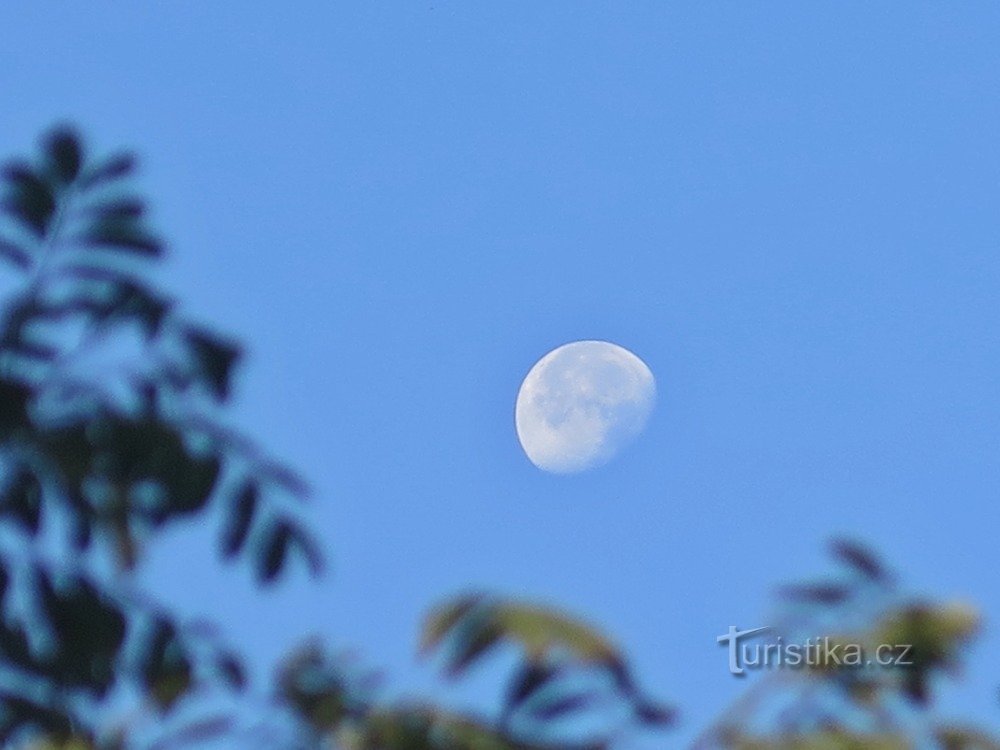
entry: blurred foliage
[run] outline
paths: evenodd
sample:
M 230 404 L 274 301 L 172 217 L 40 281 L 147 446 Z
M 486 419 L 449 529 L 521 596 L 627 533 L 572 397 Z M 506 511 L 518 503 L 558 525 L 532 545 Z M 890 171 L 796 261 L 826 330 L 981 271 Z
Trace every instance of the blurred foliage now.
M 836 540 L 830 550 L 840 569 L 834 577 L 782 587 L 775 626 L 769 634 L 770 642 L 803 643 L 809 638 L 823 649 L 797 667 L 770 668 L 695 744 L 695 748 L 759 749 L 936 748 L 943 750 L 1000 750 L 1000 742 L 984 731 L 937 722 L 933 710 L 933 690 L 943 675 L 956 673 L 967 647 L 982 627 L 977 610 L 966 603 L 931 601 L 900 592 L 894 575 L 870 549 L 854 541 Z M 854 663 L 844 659 L 844 650 L 853 644 L 865 658 Z
M 259 586 L 274 584 L 296 562 L 312 576 L 322 572 L 322 555 L 303 515 L 306 489 L 302 479 L 224 422 L 242 349 L 234 341 L 188 319 L 150 277 L 164 246 L 148 223 L 146 203 L 132 188 L 136 161 L 130 153 L 95 159 L 72 129 L 60 127 L 46 136 L 36 160 L 9 162 L 0 173 L 0 257 L 15 273 L 17 283 L 0 317 L 0 746 L 39 750 L 169 750 L 228 740 L 225 746 L 357 750 L 597 750 L 619 746 L 638 730 L 671 727 L 676 713 L 641 690 L 621 649 L 593 626 L 551 607 L 479 593 L 464 594 L 431 609 L 421 630 L 421 653 L 438 661 L 446 678 L 458 679 L 502 653 L 514 662 L 489 716 L 418 701 L 380 699 L 378 678 L 312 641 L 288 654 L 263 692 L 250 682 L 244 661 L 211 622 L 182 620 L 137 583 L 136 572 L 146 547 L 160 532 L 182 521 L 216 524 L 220 560 L 243 560 Z M 912 644 L 912 665 L 893 669 L 817 668 L 771 674 L 759 681 L 699 739 L 696 748 L 999 748 L 995 740 L 978 729 L 933 723 L 929 711 L 937 675 L 954 670 L 980 622 L 973 608 L 900 597 L 892 574 L 872 552 L 852 542 L 836 542 L 832 552 L 844 570 L 838 578 L 784 588 L 780 632 L 789 638 L 821 631 L 846 642 Z
M 505 643 L 522 648 L 521 656 L 501 699 L 498 717 L 476 717 L 425 704 L 384 705 L 370 699 L 357 680 L 348 679 L 336 662 L 328 661 L 314 644 L 305 648 L 290 660 L 278 678 L 280 697 L 310 724 L 317 738 L 326 738 L 331 746 L 353 750 L 416 750 L 426 748 L 524 749 L 560 748 L 566 750 L 583 750 L 610 747 L 614 738 L 625 734 L 631 726 L 662 727 L 673 722 L 673 710 L 652 701 L 639 690 L 621 653 L 597 631 L 570 616 L 548 608 L 475 594 L 457 598 L 432 610 L 421 633 L 424 653 L 446 648 L 445 672 L 455 678 L 485 659 L 491 651 Z M 580 723 L 592 727 L 580 737 Z
M 322 564 L 317 544 L 301 521 L 302 481 L 221 421 L 241 347 L 186 318 L 150 278 L 151 265 L 163 254 L 162 244 L 147 222 L 145 202 L 131 188 L 136 161 L 129 153 L 94 160 L 72 129 L 58 128 L 45 138 L 37 160 L 9 162 L 0 173 L 0 255 L 15 270 L 17 284 L 0 317 L 0 741 L 5 747 L 43 732 L 53 747 L 72 747 L 98 739 L 103 706 L 128 695 L 155 714 L 167 714 L 184 698 L 212 685 L 237 691 L 245 687 L 244 665 L 207 623 L 181 623 L 146 592 L 136 590 L 132 573 L 149 539 L 173 523 L 192 518 L 218 519 L 220 555 L 246 558 L 260 583 L 273 582 L 297 556 L 315 573 Z
M 188 319 L 150 277 L 164 245 L 148 223 L 146 202 L 132 188 L 137 159 L 124 153 L 97 160 L 71 127 L 49 132 L 36 159 L 11 162 L 0 173 L 0 259 L 9 263 L 18 281 L 0 317 L 0 745 L 69 750 L 190 747 L 228 735 L 239 739 L 239 710 L 176 719 L 175 713 L 223 690 L 238 695 L 249 688 L 243 657 L 228 646 L 211 622 L 182 622 L 137 584 L 135 573 L 147 544 L 165 529 L 183 520 L 217 524 L 220 559 L 245 559 L 259 585 L 272 584 L 297 558 L 313 576 L 323 569 L 319 547 L 303 519 L 304 482 L 224 423 L 241 349 L 234 341 Z M 502 717 L 475 718 L 424 705 L 382 705 L 373 699 L 368 677 L 350 675 L 342 661 L 310 643 L 288 657 L 276 676 L 270 711 L 293 726 L 293 746 L 331 744 L 342 748 L 552 747 L 556 740 L 544 741 L 549 720 L 583 712 L 601 697 L 599 687 L 574 683 L 574 673 L 602 673 L 612 680 L 604 698 L 628 706 L 629 722 L 667 724 L 671 714 L 639 693 L 621 655 L 599 633 L 559 612 L 476 596 L 435 611 L 424 635 L 427 650 L 448 644 L 453 654 L 446 671 L 456 676 L 502 640 L 520 643 L 526 660 L 511 684 Z M 238 743 L 275 746 L 269 731 L 253 731 Z M 163 725 L 150 739 L 136 740 L 143 722 Z

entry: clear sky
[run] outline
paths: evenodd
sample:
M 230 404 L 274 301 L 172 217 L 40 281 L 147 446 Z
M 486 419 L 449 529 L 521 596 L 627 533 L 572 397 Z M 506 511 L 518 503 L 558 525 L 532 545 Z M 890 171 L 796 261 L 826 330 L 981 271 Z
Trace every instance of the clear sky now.
M 670 740 L 689 738 L 746 686 L 730 676 L 715 640 L 730 625 L 763 625 L 774 584 L 824 569 L 822 544 L 834 531 L 855 534 L 876 544 L 917 590 L 978 601 L 992 620 L 1000 617 L 997 546 L 1000 440 L 1000 7 L 995 3 L 462 3 L 446 0 L 405 3 L 66 3 L 8 1 L 0 4 L 0 150 L 5 156 L 32 149 L 40 131 L 59 119 L 77 121 L 98 149 L 132 145 L 144 156 L 143 184 L 172 250 L 162 277 L 195 314 L 247 340 L 252 352 L 239 382 L 234 419 L 309 476 L 316 490 L 311 515 L 333 558 L 332 573 L 316 585 L 297 580 L 258 602 L 243 570 L 206 573 L 214 554 L 189 533 L 154 553 L 147 578 L 167 597 L 224 619 L 235 640 L 270 657 L 309 631 L 358 650 L 400 692 L 436 685 L 435 672 L 414 660 L 416 625 L 428 604 L 471 585 L 546 599 L 593 619 L 625 645 L 650 689 L 682 707 L 685 725 Z M 639 354 L 657 377 L 659 400 L 648 429 L 631 448 L 604 468 L 571 477 L 542 474 L 521 453 L 512 422 L 516 390 L 532 363 L 555 346 L 577 339 L 609 339 Z M 976 648 L 968 679 L 948 703 L 996 724 L 997 628 Z M 487 696 L 492 674 L 483 674 L 471 693 Z

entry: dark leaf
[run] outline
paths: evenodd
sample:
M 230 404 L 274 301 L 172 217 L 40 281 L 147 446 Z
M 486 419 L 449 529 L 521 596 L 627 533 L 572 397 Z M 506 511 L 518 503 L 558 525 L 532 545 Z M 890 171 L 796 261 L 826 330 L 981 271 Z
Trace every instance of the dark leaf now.
M 283 520 L 275 523 L 264 545 L 258 560 L 258 576 L 262 583 L 272 583 L 281 571 L 287 557 L 288 546 L 293 533 L 290 527 Z
M 141 283 L 132 281 L 126 282 L 122 281 L 119 287 L 118 295 L 115 301 L 113 310 L 115 318 L 131 318 L 136 319 L 141 323 L 148 337 L 158 333 L 164 319 L 171 307 L 171 303 Z
M 102 218 L 94 223 L 80 238 L 83 243 L 92 246 L 125 251 L 150 256 L 159 256 L 162 252 L 162 244 L 134 221 L 128 218 Z
M 164 319 L 172 306 L 171 302 L 141 280 L 129 274 L 110 269 L 76 264 L 62 267 L 61 272 L 72 278 L 88 282 L 97 282 L 102 287 L 110 287 L 112 291 L 101 290 L 98 294 L 84 284 L 80 297 L 72 303 L 76 307 L 89 313 L 102 323 L 122 319 L 137 319 L 150 337 L 158 333 Z
M 22 527 L 33 535 L 39 531 L 41 519 L 42 493 L 41 484 L 33 473 L 26 471 L 20 471 L 11 481 L 0 496 L 0 514 L 7 515 L 16 520 Z
M 308 567 L 312 575 L 318 575 L 323 571 L 324 565 L 323 557 L 314 538 L 302 529 L 298 528 L 293 529 L 293 536 L 295 544 L 305 558 Z
M 46 148 L 55 175 L 64 183 L 70 183 L 78 176 L 82 161 L 82 148 L 78 137 L 70 128 L 62 128 L 52 133 L 47 139 Z
M 24 340 L 17 340 L 19 341 L 10 342 L 7 347 L 9 351 L 17 355 L 49 361 L 53 360 L 58 354 L 58 350 L 52 346 L 36 342 Z
M 26 270 L 30 268 L 32 264 L 32 259 L 29 253 L 17 244 L 7 240 L 0 239 L 0 256 L 1 256 L 20 268 Z
M 421 636 L 420 652 L 426 653 L 435 648 L 445 636 L 449 634 L 461 620 L 484 604 L 487 600 L 486 596 L 480 593 L 471 593 L 457 597 L 442 605 L 436 607 L 428 614 L 423 625 Z
M 228 521 L 223 530 L 221 541 L 221 550 L 224 558 L 230 558 L 238 554 L 245 544 L 250 531 L 254 515 L 259 499 L 259 489 L 253 481 L 247 481 L 239 490 L 233 498 Z
M 191 456 L 185 453 L 176 466 L 180 471 L 167 469 L 164 481 L 169 497 L 169 507 L 173 515 L 189 514 L 202 510 L 210 499 L 221 472 L 221 463 L 218 457 L 211 455 L 200 457 Z
M 90 582 L 79 576 L 63 582 L 58 588 L 47 574 L 39 572 L 35 580 L 41 603 L 57 639 L 57 649 L 53 665 L 53 673 L 59 681 L 65 684 L 86 686 L 99 695 L 103 695 L 111 686 L 114 675 L 113 665 L 124 640 L 126 629 L 126 617 L 114 602 L 104 595 Z
M 186 694 L 192 685 L 192 666 L 188 657 L 181 653 L 160 675 L 152 689 L 153 697 L 164 712 L 170 710 L 178 700 Z
M 806 584 L 785 586 L 781 590 L 781 595 L 790 600 L 807 602 L 826 605 L 834 605 L 842 603 L 850 597 L 851 591 L 848 587 L 838 584 Z
M 121 178 L 130 174 L 135 169 L 135 157 L 131 154 L 126 153 L 114 156 L 83 174 L 80 183 L 83 188 L 88 189 L 99 184 Z
M 563 671 L 556 665 L 533 662 L 528 662 L 520 668 L 511 681 L 505 701 L 505 713 L 508 714 L 514 711 L 535 692 L 559 675 Z
M 531 708 L 531 714 L 536 718 L 542 720 L 551 720 L 559 718 L 566 714 L 590 707 L 599 701 L 599 696 L 593 693 L 575 693 L 551 700 L 540 702 Z
M 243 690 L 246 686 L 247 682 L 247 678 L 244 666 L 240 660 L 235 654 L 229 653 L 222 653 L 217 660 L 217 667 L 222 676 L 230 686 L 238 690 Z
M 162 740 L 157 742 L 150 746 L 150 750 L 165 750 L 169 748 L 179 748 L 191 746 L 216 738 L 232 730 L 234 723 L 230 717 L 224 716 L 216 716 L 194 722 L 171 734 Z
M 447 661 L 446 670 L 449 676 L 456 677 L 460 675 L 470 666 L 494 648 L 500 644 L 505 634 L 503 628 L 487 613 L 482 613 L 482 616 L 474 616 L 454 639 L 452 643 L 452 648 Z
M 30 727 L 52 737 L 68 737 L 72 734 L 74 721 L 64 713 L 10 693 L 1 693 L 0 698 L 0 705 L 2 716 L 0 720 L 0 737 L 6 747 L 8 742 L 22 727 Z
M 122 569 L 126 571 L 132 571 L 138 560 L 138 543 L 128 521 L 127 516 L 118 515 L 106 525 L 114 544 L 116 559 Z
M 20 382 L 0 377 L 0 435 L 6 436 L 13 430 L 25 426 L 29 423 L 28 408 L 28 403 L 33 394 L 32 388 Z
M 8 625 L 0 621 L 0 651 L 5 659 L 28 669 L 35 669 L 37 665 L 26 632 L 21 626 L 14 624 Z
M 846 540 L 835 540 L 831 545 L 831 549 L 834 556 L 870 580 L 878 582 L 886 582 L 890 579 L 890 575 L 876 555 L 871 550 L 857 542 Z
M 177 630 L 173 623 L 163 617 L 154 622 L 147 639 L 141 667 L 141 675 L 145 686 L 161 709 L 166 712 L 190 688 L 192 681 L 192 667 L 189 657 L 185 652 Z
M 921 707 L 926 705 L 930 698 L 930 694 L 927 673 L 921 670 L 909 670 L 904 677 L 903 694 L 913 703 Z
M 622 658 L 616 656 L 608 659 L 604 666 L 607 671 L 612 678 L 619 691 L 624 695 L 634 700 L 639 700 L 639 690 L 634 678 L 628 665 Z
M 107 220 L 117 220 L 140 219 L 144 214 L 146 209 L 144 201 L 134 198 L 124 198 L 99 204 L 91 209 L 90 213 L 96 217 Z
M 74 516 L 71 539 L 72 543 L 78 552 L 82 552 L 89 548 L 93 537 L 93 526 L 89 517 L 78 512 Z
M 7 167 L 2 174 L 9 184 L 4 204 L 18 218 L 27 224 L 38 237 L 44 236 L 56 209 L 56 198 L 52 187 L 28 166 L 21 164 L 15 164 Z
M 176 628 L 169 620 L 162 618 L 154 621 L 148 635 L 141 667 L 142 675 L 147 687 L 151 687 L 155 681 L 162 664 L 166 657 L 167 649 L 177 637 Z
M 206 380 L 211 388 L 220 399 L 225 399 L 229 393 L 232 370 L 241 354 L 241 349 L 238 345 L 225 341 L 207 332 L 189 327 L 185 332 L 184 336 L 194 358 L 199 371 Z
M 676 711 L 670 707 L 646 701 L 639 701 L 634 706 L 634 713 L 637 719 L 643 724 L 649 726 L 667 726 L 673 724 L 676 719 Z
M 270 480 L 276 483 L 295 496 L 301 498 L 309 495 L 309 488 L 304 479 L 295 472 L 287 467 L 279 464 L 268 462 L 259 466 L 258 470 L 261 475 L 265 476 Z

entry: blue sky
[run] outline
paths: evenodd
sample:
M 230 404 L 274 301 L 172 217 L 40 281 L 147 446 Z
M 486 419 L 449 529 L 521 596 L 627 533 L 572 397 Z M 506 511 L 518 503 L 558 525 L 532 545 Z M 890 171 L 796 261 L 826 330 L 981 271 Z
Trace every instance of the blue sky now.
M 400 692 L 436 686 L 435 672 L 413 659 L 417 621 L 429 603 L 473 585 L 560 603 L 602 625 L 624 644 L 650 688 L 683 708 L 682 740 L 720 711 L 745 686 L 728 675 L 715 639 L 731 624 L 761 625 L 775 583 L 823 569 L 822 543 L 836 531 L 873 541 L 919 591 L 972 598 L 992 620 L 1000 616 L 996 537 L 1000 470 L 1000 145 L 1000 7 L 993 3 L 506 3 L 485 7 L 445 0 L 405 3 L 75 4 L 13 1 L 0 5 L 0 149 L 9 156 L 32 148 L 40 131 L 59 119 L 78 122 L 98 149 L 132 145 L 144 156 L 143 184 L 173 250 L 162 276 L 194 313 L 249 342 L 234 419 L 307 474 L 316 489 L 313 517 L 335 563 L 320 584 L 293 583 L 259 601 L 240 570 L 205 574 L 214 554 L 190 532 L 155 550 L 148 577 L 163 595 L 226 619 L 234 638 L 267 658 L 310 631 L 358 649 Z M 513 398 L 530 365 L 556 345 L 581 338 L 613 340 L 640 355 L 657 376 L 659 401 L 648 429 L 629 451 L 604 468 L 572 477 L 546 476 L 523 457 L 513 429 Z M 989 628 L 949 706 L 996 723 L 997 630 Z M 493 675 L 483 674 L 470 693 L 485 696 Z

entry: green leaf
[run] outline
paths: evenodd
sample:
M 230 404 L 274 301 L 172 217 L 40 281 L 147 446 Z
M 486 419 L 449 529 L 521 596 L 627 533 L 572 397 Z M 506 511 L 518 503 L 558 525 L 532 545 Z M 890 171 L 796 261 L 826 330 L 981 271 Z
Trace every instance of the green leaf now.
M 582 661 L 605 664 L 619 662 L 621 658 L 616 647 L 594 628 L 558 611 L 535 605 L 512 602 L 504 602 L 497 607 L 495 617 L 507 637 L 519 643 L 531 658 L 540 658 L 556 649 L 565 649 Z
M 164 712 L 169 711 L 181 697 L 185 695 L 193 684 L 192 664 L 186 655 L 179 655 L 159 676 L 152 688 L 152 694 L 157 703 Z
M 487 601 L 487 597 L 480 593 L 471 593 L 463 595 L 432 609 L 426 618 L 422 630 L 420 649 L 421 653 L 426 653 L 437 647 L 441 641 L 464 617 Z
M 437 645 L 446 634 L 452 637 L 454 647 L 460 655 L 459 668 L 463 668 L 469 662 L 464 655 L 470 651 L 475 656 L 482 644 L 488 644 L 498 639 L 506 639 L 521 646 L 530 661 L 540 661 L 550 654 L 565 653 L 584 663 L 612 666 L 620 665 L 622 660 L 616 648 L 596 630 L 560 612 L 540 606 L 507 600 L 489 600 L 475 594 L 461 597 L 434 610 L 426 621 L 422 636 L 422 649 L 426 651 Z
M 192 684 L 192 664 L 184 649 L 177 630 L 173 623 L 163 617 L 154 622 L 148 637 L 141 669 L 144 684 L 161 710 L 167 712 L 188 690 Z
M 618 698 L 627 701 L 640 721 L 651 724 L 667 722 L 668 710 L 646 699 L 637 687 L 626 662 L 616 647 L 596 629 L 562 612 L 546 607 L 518 601 L 489 598 L 479 594 L 466 594 L 433 609 L 425 621 L 421 637 L 421 649 L 425 652 L 447 641 L 450 649 L 444 666 L 450 676 L 459 675 L 498 645 L 507 642 L 521 647 L 527 663 L 515 677 L 509 689 L 502 716 L 506 719 L 565 671 L 596 669 L 608 675 L 613 681 Z M 553 714 L 570 711 L 571 705 L 552 705 Z
M 487 653 L 499 646 L 505 634 L 501 626 L 485 613 L 482 613 L 482 622 L 477 622 L 462 633 L 453 639 L 453 646 L 446 663 L 446 670 L 449 676 L 456 677 L 460 675 Z
M 428 750 L 435 747 L 445 750 L 552 750 L 600 750 L 572 745 L 532 745 L 514 741 L 484 721 L 448 712 L 431 707 L 404 707 L 397 708 L 380 708 L 368 713 L 356 747 L 383 750 Z
M 952 725 L 946 725 L 935 728 L 935 734 L 942 750 L 1000 750 L 1000 742 L 987 732 L 977 727 Z
M 328 731 L 344 718 L 349 712 L 364 710 L 365 701 L 356 691 L 356 687 L 342 669 L 341 665 L 330 660 L 316 641 L 311 640 L 297 648 L 283 660 L 278 670 L 276 682 L 279 695 L 300 717 L 321 733 Z

